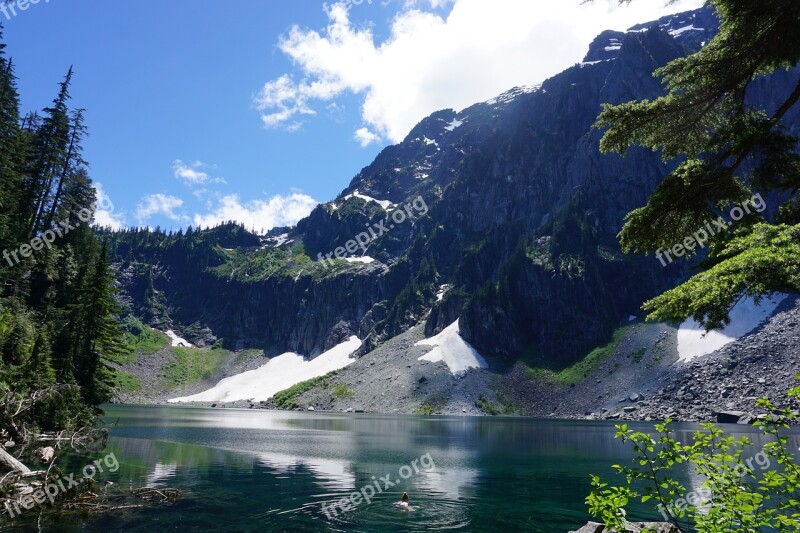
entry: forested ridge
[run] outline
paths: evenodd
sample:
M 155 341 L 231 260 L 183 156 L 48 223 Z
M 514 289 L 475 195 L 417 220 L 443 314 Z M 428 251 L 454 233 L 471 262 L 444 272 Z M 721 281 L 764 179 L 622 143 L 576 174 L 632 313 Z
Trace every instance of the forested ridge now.
M 71 67 L 57 88 L 53 102 L 39 112 L 21 113 L 13 61 L 5 52 L 5 44 L 0 44 L 0 225 L 0 344 L 0 427 L 11 439 L 24 439 L 29 431 L 75 428 L 91 422 L 98 405 L 110 399 L 115 376 L 108 364 L 129 351 L 120 326 L 119 309 L 115 295 L 115 274 L 109 263 L 106 243 L 91 229 L 97 196 L 82 156 L 82 140 L 87 136 L 83 111 L 70 106 Z

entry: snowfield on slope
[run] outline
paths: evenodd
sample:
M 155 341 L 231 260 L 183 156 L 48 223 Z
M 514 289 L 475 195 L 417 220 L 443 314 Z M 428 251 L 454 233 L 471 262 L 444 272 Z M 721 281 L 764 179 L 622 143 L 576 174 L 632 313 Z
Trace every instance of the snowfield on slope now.
M 345 258 L 346 261 L 352 263 L 357 263 L 370 264 L 374 262 L 375 260 L 374 258 L 367 256 L 362 256 L 360 257 L 353 257 Z
M 750 296 L 739 301 L 731 311 L 730 316 L 731 322 L 723 329 L 706 332 L 705 328 L 700 325 L 693 319 L 686 320 L 680 327 L 677 334 L 680 361 L 685 362 L 701 356 L 709 354 L 733 342 L 752 331 L 774 314 L 776 307 L 789 295 L 783 294 L 777 294 L 767 298 L 763 298 L 758 306 Z
M 180 337 L 172 330 L 168 330 L 164 333 L 170 338 L 172 347 L 193 347 L 193 344 L 186 340 Z
M 415 346 L 431 346 L 436 347 L 427 354 L 419 358 L 420 361 L 438 362 L 442 361 L 446 363 L 451 373 L 455 375 L 471 368 L 489 368 L 486 360 L 469 344 L 461 338 L 459 328 L 458 320 L 434 337 L 417 342 Z
M 343 200 L 346 200 L 350 198 L 355 197 L 359 198 L 368 202 L 372 202 L 376 203 L 381 206 L 384 210 L 388 210 L 391 208 L 395 207 L 395 204 L 390 201 L 386 200 L 379 200 L 369 196 L 360 193 L 358 189 L 351 194 L 344 197 Z
M 321 376 L 333 371 L 341 369 L 356 361 L 349 356 L 363 344 L 355 335 L 347 341 L 342 343 L 313 359 L 309 360 L 298 354 L 289 352 L 273 358 L 266 364 L 257 369 L 223 379 L 215 387 L 197 395 L 169 400 L 170 403 L 209 402 L 233 402 L 243 400 L 266 401 L 277 393 L 301 382 Z

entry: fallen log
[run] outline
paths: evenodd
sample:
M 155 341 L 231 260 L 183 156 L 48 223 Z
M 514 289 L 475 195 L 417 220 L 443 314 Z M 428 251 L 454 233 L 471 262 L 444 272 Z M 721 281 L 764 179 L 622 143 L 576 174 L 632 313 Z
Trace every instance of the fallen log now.
M 12 471 L 21 473 L 25 475 L 31 474 L 31 470 L 26 466 L 11 455 L 7 452 L 0 446 L 0 464 L 4 465 Z

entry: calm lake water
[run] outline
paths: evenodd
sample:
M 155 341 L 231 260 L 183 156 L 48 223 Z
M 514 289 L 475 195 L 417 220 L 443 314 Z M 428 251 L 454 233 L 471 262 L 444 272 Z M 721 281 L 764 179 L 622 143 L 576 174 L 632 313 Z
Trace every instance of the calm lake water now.
M 112 452 L 120 464 L 118 472 L 98 474 L 97 479 L 132 487 L 175 487 L 187 493 L 178 503 L 92 516 L 39 514 L 34 510 L 16 519 L 5 531 L 190 532 L 319 532 L 326 531 L 409 532 L 439 530 L 480 532 L 496 531 L 565 532 L 583 525 L 588 519 L 583 498 L 590 492 L 589 473 L 595 473 L 614 480 L 610 465 L 630 460 L 629 448 L 614 439 L 614 424 L 606 422 L 537 420 L 518 418 L 427 417 L 396 415 L 306 413 L 143 406 L 107 406 L 107 421 L 113 427 L 108 449 L 101 455 L 72 457 L 61 465 L 65 472 L 79 472 L 86 465 Z M 376 478 L 383 492 L 349 510 L 324 511 L 323 505 L 343 499 L 367 486 L 374 487 Z M 410 494 L 414 511 L 403 510 L 394 506 L 404 490 Z M 699 426 L 684 424 L 675 426 L 683 440 Z M 757 441 L 759 434 L 754 428 L 733 426 L 735 430 Z M 641 508 L 631 508 L 635 519 L 659 518 Z M 689 486 L 700 484 L 683 472 Z M 384 489 L 386 474 L 395 486 Z M 639 429 L 651 428 L 650 424 L 631 424 Z M 426 470 L 429 456 L 435 467 Z

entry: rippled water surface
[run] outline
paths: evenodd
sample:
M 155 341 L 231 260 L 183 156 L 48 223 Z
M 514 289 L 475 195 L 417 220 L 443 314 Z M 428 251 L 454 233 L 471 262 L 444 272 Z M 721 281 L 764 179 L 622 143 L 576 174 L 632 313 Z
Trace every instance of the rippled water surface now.
M 97 479 L 125 486 L 175 487 L 187 492 L 183 499 L 172 505 L 120 511 L 92 517 L 39 515 L 34 510 L 15 520 L 14 530 L 128 532 L 178 531 L 185 532 L 362 531 L 366 532 L 459 531 L 509 531 L 564 532 L 587 522 L 584 498 L 590 490 L 589 473 L 596 473 L 613 480 L 610 465 L 630 460 L 629 449 L 614 439 L 614 424 L 603 422 L 533 420 L 518 418 L 425 417 L 393 415 L 307 413 L 140 406 L 108 406 L 106 419 L 113 428 L 108 450 L 98 456 L 73 457 L 61 466 L 65 472 L 78 471 L 86 464 L 112 452 L 121 465 L 117 472 L 100 474 Z M 377 483 L 382 487 L 369 504 L 363 502 L 347 511 L 322 507 Z M 411 495 L 412 511 L 394 507 L 404 490 Z M 695 425 L 677 425 L 679 437 L 686 438 Z M 635 518 L 658 518 L 634 507 Z M 758 440 L 756 429 L 733 427 Z M 700 482 L 683 473 L 689 487 Z M 386 474 L 395 486 L 384 489 Z M 429 456 L 436 468 L 425 469 Z

